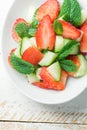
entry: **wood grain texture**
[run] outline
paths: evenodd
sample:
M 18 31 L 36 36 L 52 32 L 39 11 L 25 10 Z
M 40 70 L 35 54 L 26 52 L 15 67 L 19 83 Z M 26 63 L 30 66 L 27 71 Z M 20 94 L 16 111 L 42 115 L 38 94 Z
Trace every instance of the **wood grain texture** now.
M 21 103 L 20 103 L 16 101 L 11 101 L 11 102 L 6 101 L 0 102 L 0 120 L 4 120 L 17 121 L 21 121 L 36 122 L 40 122 L 38 123 L 42 122 L 55 123 L 64 123 L 81 124 L 87 124 L 87 113 L 85 112 L 78 112 L 78 110 L 74 112 L 73 113 L 72 108 L 70 112 L 70 109 L 64 110 L 66 109 L 62 109 L 63 105 L 59 110 L 59 106 L 51 106 L 51 109 L 49 106 L 45 106 L 41 104 L 38 104 L 30 100 L 29 102 L 25 101 L 24 103 L 23 99 Z M 64 108 L 66 108 L 65 106 Z
M 45 129 L 50 130 L 87 130 L 87 126 L 85 124 L 84 126 L 78 125 L 80 126 L 76 125 L 72 125 L 64 124 L 66 125 L 62 124 L 63 125 L 59 124 L 55 124 L 57 125 L 51 124 L 45 124 L 37 123 L 39 124 L 33 123 L 22 123 L 8 122 L 0 122 L 0 130 L 47 130 Z

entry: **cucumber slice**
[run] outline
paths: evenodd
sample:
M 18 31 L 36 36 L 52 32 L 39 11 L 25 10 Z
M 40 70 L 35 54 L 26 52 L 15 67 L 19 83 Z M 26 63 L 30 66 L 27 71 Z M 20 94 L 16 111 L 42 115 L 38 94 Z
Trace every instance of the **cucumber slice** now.
M 81 24 L 83 24 L 87 19 L 87 9 L 82 9 L 81 14 Z
M 54 52 L 58 52 L 63 48 L 64 44 L 64 40 L 62 36 L 56 36 L 56 40 L 54 50 Z
M 30 83 L 37 82 L 40 80 L 36 77 L 35 73 L 30 74 L 26 75 L 28 80 Z
M 36 77 L 40 80 L 41 80 L 40 73 L 42 68 L 38 68 L 36 71 Z
M 43 58 L 39 63 L 40 66 L 47 66 L 51 64 L 51 62 L 52 64 L 54 60 L 55 60 L 57 56 L 58 55 L 52 52 L 48 51 L 49 52 L 45 53 Z
M 79 53 L 79 46 L 76 46 L 72 51 L 70 54 L 71 55 L 75 55 Z M 66 45 L 70 40 L 71 39 L 64 39 L 64 44 Z
M 33 46 L 37 47 L 36 42 L 36 41 L 35 37 L 30 38 L 26 37 L 24 37 L 21 44 L 21 51 L 20 49 L 21 53 L 20 51 L 21 55 L 22 55 L 25 50 L 32 46 Z
M 78 55 L 78 57 L 80 61 L 80 66 L 76 73 L 75 73 L 74 77 L 81 77 L 87 74 L 87 62 L 86 58 L 82 55 Z
M 21 46 L 20 48 L 20 42 L 17 48 L 14 52 L 14 53 L 17 57 L 21 58 L 20 50 Z
M 61 73 L 61 68 L 59 62 L 56 62 L 54 63 L 46 69 L 48 70 L 48 71 L 56 81 L 60 81 Z
M 76 39 L 76 41 L 80 42 L 83 36 L 83 33 L 80 29 L 81 34 L 79 38 Z

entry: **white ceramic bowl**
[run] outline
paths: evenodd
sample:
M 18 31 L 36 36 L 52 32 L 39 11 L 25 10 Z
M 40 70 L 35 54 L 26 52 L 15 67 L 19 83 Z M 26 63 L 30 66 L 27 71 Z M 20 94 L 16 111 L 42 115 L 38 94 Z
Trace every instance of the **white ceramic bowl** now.
M 59 91 L 45 90 L 34 86 L 28 83 L 27 80 L 24 75 L 20 74 L 11 68 L 8 63 L 7 58 L 9 53 L 11 49 L 16 47 L 17 45 L 14 41 L 11 36 L 11 31 L 12 25 L 17 18 L 21 17 L 27 19 L 28 19 L 29 15 L 29 8 L 30 10 L 32 6 L 32 9 L 36 8 L 44 2 L 46 0 L 26 0 L 20 1 L 22 0 L 16 0 L 13 4 L 8 13 L 6 21 L 4 27 L 2 41 L 2 48 L 3 58 L 4 64 L 9 76 L 14 83 L 17 88 L 28 97 L 38 102 L 46 104 L 58 104 L 63 103 L 69 101 L 77 96 L 81 93 L 82 93 L 85 88 L 86 90 L 87 84 L 87 75 L 81 78 L 77 79 L 69 78 L 67 84 L 66 89 L 63 91 Z M 82 8 L 87 7 L 87 1 L 85 0 L 79 0 L 79 3 L 80 1 Z M 61 0 L 60 0 L 61 2 L 63 1 Z

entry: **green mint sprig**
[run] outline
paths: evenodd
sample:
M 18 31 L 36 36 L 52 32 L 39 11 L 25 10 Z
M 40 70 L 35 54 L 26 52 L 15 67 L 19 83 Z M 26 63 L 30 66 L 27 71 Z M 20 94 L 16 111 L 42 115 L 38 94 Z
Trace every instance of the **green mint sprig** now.
M 53 24 L 54 30 L 57 35 L 61 35 L 63 32 L 63 28 L 61 23 L 57 20 L 55 20 Z
M 61 68 L 65 70 L 67 72 L 76 72 L 77 70 L 77 68 L 74 62 L 71 60 L 66 59 L 70 54 L 75 47 L 78 46 L 79 46 L 79 42 L 72 40 L 70 40 L 70 42 L 69 40 L 67 44 L 66 42 L 66 45 L 62 48 L 58 54 L 57 60 L 60 62 Z
M 35 71 L 35 67 L 31 64 L 27 62 L 16 56 L 15 55 L 13 52 L 12 55 L 10 57 L 10 61 L 14 69 L 23 74 L 30 74 L 34 72 Z
M 81 8 L 79 2 L 76 0 L 64 0 L 64 2 L 63 2 L 59 16 L 59 19 L 61 17 L 65 20 L 71 23 L 75 26 L 77 27 L 81 25 Z
M 16 33 L 20 36 L 19 37 L 23 38 L 24 37 L 28 37 L 28 35 L 29 27 L 24 23 L 20 23 L 16 25 L 15 29 Z
M 33 16 L 31 26 L 33 28 L 38 28 L 39 21 L 37 20 L 36 16 L 38 9 L 36 9 Z
M 36 33 L 36 28 L 29 28 L 29 32 L 28 33 L 30 37 L 34 37 Z
M 77 67 L 76 66 L 72 60 L 70 60 L 64 59 L 66 60 L 62 60 L 61 59 L 60 64 L 62 68 L 63 69 L 68 72 L 76 72 L 77 71 Z
M 70 54 L 75 47 L 78 46 L 79 46 L 79 42 L 72 40 L 70 40 L 60 51 L 58 54 L 58 55 L 57 59 L 60 60 L 64 59 L 65 58 L 70 55 Z

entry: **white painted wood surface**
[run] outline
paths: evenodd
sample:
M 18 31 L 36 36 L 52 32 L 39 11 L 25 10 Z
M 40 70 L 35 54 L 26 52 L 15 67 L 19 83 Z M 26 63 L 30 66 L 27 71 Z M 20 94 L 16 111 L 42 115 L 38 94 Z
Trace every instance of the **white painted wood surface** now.
M 64 124 L 66 125 L 57 124 L 53 125 L 55 124 L 44 124 L 38 123 L 40 124 L 34 123 L 19 123 L 15 122 L 17 123 L 13 122 L 0 122 L 0 130 L 46 130 L 44 129 L 51 130 L 87 130 L 87 126 L 85 124 L 84 126 L 78 125 L 70 125 L 70 124 L 68 125 Z
M 1 50 L 1 43 L 0 46 L 0 69 L 0 130 L 45 130 L 47 127 L 47 130 L 87 130 L 87 90 L 84 91 L 80 96 L 73 100 L 64 104 L 51 106 L 40 104 L 35 102 L 31 100 L 26 97 L 15 88 L 13 83 L 12 83 L 8 77 L 4 67 L 3 66 Z M 12 0 L 6 0 L 8 1 L 2 0 L 4 1 L 0 0 L 0 23 L 1 28 L 0 29 L 0 34 L 1 34 L 4 23 L 5 18 L 11 3 L 12 3 Z M 9 122 L 9 121 L 13 121 L 14 122 Z M 42 124 L 45 123 L 47 124 Z

